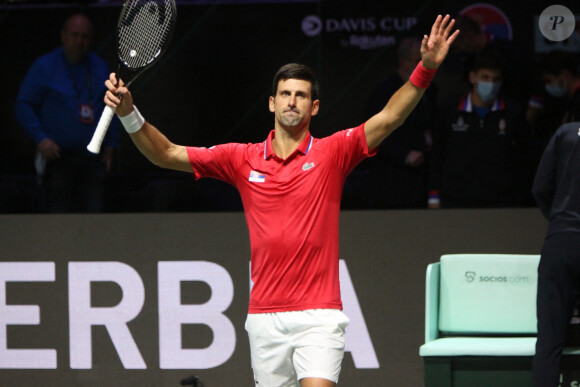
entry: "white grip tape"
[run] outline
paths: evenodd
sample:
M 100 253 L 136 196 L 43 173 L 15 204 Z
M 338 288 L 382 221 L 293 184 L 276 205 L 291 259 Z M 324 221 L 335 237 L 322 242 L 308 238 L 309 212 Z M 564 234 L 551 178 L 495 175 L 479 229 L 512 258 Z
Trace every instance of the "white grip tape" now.
M 129 114 L 123 117 L 119 117 L 119 118 L 127 133 L 134 133 L 138 131 L 144 126 L 145 120 L 138 110 L 136 106 L 133 106 L 133 111 Z
M 104 109 L 91 141 L 90 142 L 87 147 L 89 151 L 95 154 L 99 154 L 102 143 L 114 114 L 115 109 L 107 105 Z

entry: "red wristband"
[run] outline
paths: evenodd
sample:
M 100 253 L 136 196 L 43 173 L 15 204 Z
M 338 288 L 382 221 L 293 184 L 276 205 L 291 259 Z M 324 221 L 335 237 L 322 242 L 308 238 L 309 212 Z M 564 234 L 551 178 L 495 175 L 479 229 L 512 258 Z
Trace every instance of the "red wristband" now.
M 412 84 L 416 87 L 426 89 L 429 85 L 433 78 L 437 70 L 438 69 L 426 69 L 422 64 L 421 60 L 413 72 L 409 79 Z

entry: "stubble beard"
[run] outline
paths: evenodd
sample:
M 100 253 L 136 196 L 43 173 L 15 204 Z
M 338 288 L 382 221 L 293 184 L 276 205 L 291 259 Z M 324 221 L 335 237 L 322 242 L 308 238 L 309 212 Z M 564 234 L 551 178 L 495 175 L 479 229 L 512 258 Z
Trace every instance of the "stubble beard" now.
M 299 126 L 302 121 L 302 114 L 300 114 L 300 112 L 293 110 L 297 114 L 295 115 L 286 115 L 285 112 L 280 116 L 280 122 L 286 127 L 295 127 Z

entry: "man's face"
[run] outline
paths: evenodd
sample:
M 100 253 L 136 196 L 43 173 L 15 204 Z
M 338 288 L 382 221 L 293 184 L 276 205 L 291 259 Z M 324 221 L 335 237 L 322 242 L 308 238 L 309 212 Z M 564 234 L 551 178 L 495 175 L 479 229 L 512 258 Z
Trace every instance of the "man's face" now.
M 560 74 L 556 75 L 547 73 L 543 73 L 542 75 L 542 79 L 545 85 L 551 84 L 555 84 L 559 86 L 560 87 L 567 87 L 569 79 L 568 74 L 566 71 L 562 71 Z
M 497 84 L 501 84 L 502 80 L 502 73 L 500 70 L 488 69 L 483 68 L 475 72 L 472 71 L 470 74 L 470 80 L 472 84 L 476 87 L 478 82 L 491 82 Z
M 473 85 L 474 90 L 484 102 L 492 102 L 497 97 L 502 80 L 502 73 L 500 70 L 483 68 L 476 71 L 470 71 L 470 81 Z
M 546 91 L 552 96 L 558 98 L 564 97 L 568 95 L 568 88 L 571 82 L 569 72 L 565 71 L 561 71 L 560 75 L 556 75 L 547 73 L 542 74 L 542 79 L 544 83 Z
M 61 32 L 61 41 L 66 55 L 69 60 L 74 63 L 77 63 L 82 60 L 89 49 L 92 35 L 92 24 L 87 18 L 81 15 L 77 15 L 70 19 Z
M 295 128 L 300 129 L 309 124 L 310 118 L 318 113 L 319 105 L 319 100 L 312 101 L 311 90 L 311 83 L 304 80 L 292 79 L 280 80 L 278 84 L 278 88 L 275 96 L 269 98 L 269 110 L 275 114 L 276 124 L 281 126 L 285 129 Z
M 472 32 L 468 32 L 463 30 L 457 37 L 451 46 L 452 50 L 456 52 L 469 54 L 471 55 L 477 53 L 477 47 L 474 42 L 477 35 Z

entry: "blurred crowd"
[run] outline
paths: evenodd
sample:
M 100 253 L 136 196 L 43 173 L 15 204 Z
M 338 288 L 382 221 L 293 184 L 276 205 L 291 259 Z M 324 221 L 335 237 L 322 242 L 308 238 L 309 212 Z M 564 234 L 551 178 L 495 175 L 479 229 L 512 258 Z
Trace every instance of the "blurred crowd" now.
M 532 181 L 540 158 L 553 133 L 564 123 L 580 121 L 580 54 L 572 52 L 554 51 L 530 57 L 511 41 L 492 36 L 467 16 L 459 16 L 456 25 L 462 31 L 451 52 L 419 104 L 403 125 L 382 143 L 376 156 L 362 163 L 348 178 L 344 189 L 342 205 L 344 209 L 412 209 L 527 207 L 535 206 L 531 193 Z M 237 190 L 218 181 L 194 180 L 191 175 L 165 171 L 130 173 L 111 169 L 118 146 L 118 125 L 114 120 L 100 155 L 92 155 L 85 149 L 103 109 L 103 82 L 109 71 L 104 61 L 90 51 L 93 29 L 92 23 L 86 16 L 77 14 L 66 19 L 60 32 L 61 47 L 35 60 L 23 81 L 17 97 L 15 115 L 21 127 L 36 147 L 35 174 L 30 176 L 0 176 L 0 213 L 24 213 L 190 211 L 234 211 L 243 210 Z M 420 39 L 412 36 L 400 38 L 396 49 L 397 63 L 395 71 L 377 85 L 368 98 L 365 115 L 369 117 L 379 111 L 394 92 L 406 82 L 420 59 Z
M 408 208 L 491 208 L 536 206 L 531 194 L 532 182 L 541 156 L 552 135 L 563 124 L 580 120 L 580 53 L 555 50 L 531 57 L 511 41 L 493 36 L 481 28 L 478 23 L 466 16 L 458 16 L 456 26 L 462 32 L 452 46 L 452 51 L 439 70 L 434 83 L 427 91 L 423 99 L 403 125 L 384 141 L 377 155 L 358 168 L 345 189 L 346 197 L 345 206 L 379 209 Z M 381 109 L 381 105 L 403 84 L 420 59 L 419 51 L 420 39 L 415 37 L 407 37 L 400 40 L 397 52 L 397 70 L 391 77 L 379 84 L 370 97 L 367 114 L 373 114 Z

